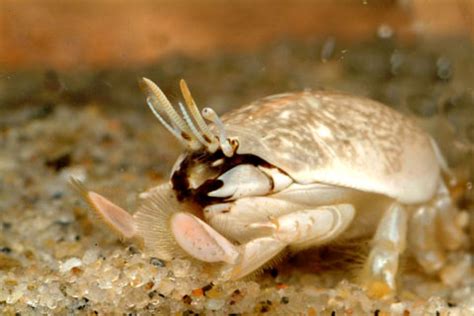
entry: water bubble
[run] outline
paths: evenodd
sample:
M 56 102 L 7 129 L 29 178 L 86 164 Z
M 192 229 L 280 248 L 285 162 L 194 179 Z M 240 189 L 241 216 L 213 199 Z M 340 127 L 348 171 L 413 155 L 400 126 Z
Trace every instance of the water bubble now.
M 436 64 L 436 72 L 439 79 L 444 80 L 448 80 L 452 77 L 453 73 L 453 69 L 451 60 L 445 57 L 441 57 L 437 59 Z
M 380 38 L 387 39 L 392 37 L 394 33 L 393 28 L 386 24 L 382 24 L 378 27 L 377 32 L 377 34 Z
M 336 43 L 336 41 L 334 37 L 329 37 L 323 44 L 321 51 L 321 59 L 324 63 L 325 62 L 331 58 L 333 56 Z
M 404 57 L 403 56 L 400 52 L 396 51 L 394 51 L 390 57 L 390 70 L 392 74 L 393 75 L 397 75 L 399 74 L 404 61 Z

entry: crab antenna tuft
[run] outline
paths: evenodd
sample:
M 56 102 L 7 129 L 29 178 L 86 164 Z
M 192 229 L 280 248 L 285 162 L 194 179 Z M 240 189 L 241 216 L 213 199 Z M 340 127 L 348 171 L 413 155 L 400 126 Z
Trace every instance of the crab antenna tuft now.
M 179 101 L 179 106 L 185 120 L 187 124 L 190 128 L 193 134 L 201 144 L 207 147 L 207 143 L 206 142 L 199 131 L 197 129 L 186 109 L 182 103 L 180 102 Z
M 206 142 L 209 150 L 213 152 L 217 149 L 218 145 L 215 137 L 201 115 L 194 100 L 188 87 L 184 79 L 180 79 L 180 85 L 181 91 L 184 98 L 189 111 L 192 117 L 197 124 L 197 125 L 202 132 L 202 136 Z
M 189 146 L 189 145 L 186 140 L 182 137 L 179 131 L 166 122 L 156 109 L 154 104 L 153 103 L 154 99 L 150 98 L 152 97 L 146 97 L 146 102 L 152 112 L 155 116 L 166 129 L 182 144 L 186 147 Z
M 187 146 L 193 149 L 197 149 L 202 146 L 197 141 L 193 133 L 190 128 L 182 118 L 178 114 L 169 101 L 165 95 L 161 90 L 155 83 L 150 80 L 146 78 L 142 78 L 141 86 L 145 92 L 148 96 L 147 103 L 157 118 L 161 117 L 160 121 L 166 128 L 166 125 L 170 126 L 170 124 L 163 124 L 164 121 L 162 117 L 158 114 L 160 109 L 165 112 L 168 117 L 171 121 L 172 125 L 176 126 L 178 130 L 172 128 L 175 132 L 173 134 L 176 138 L 176 133 L 181 134 L 180 137 L 186 142 Z M 169 128 L 166 129 L 170 130 Z
M 224 126 L 222 122 L 214 110 L 208 107 L 207 107 L 202 110 L 202 114 L 204 118 L 208 120 L 213 122 L 217 127 L 219 131 L 219 139 L 221 150 L 223 151 L 224 155 L 228 157 L 232 157 L 234 153 L 234 149 L 231 143 L 227 137 Z

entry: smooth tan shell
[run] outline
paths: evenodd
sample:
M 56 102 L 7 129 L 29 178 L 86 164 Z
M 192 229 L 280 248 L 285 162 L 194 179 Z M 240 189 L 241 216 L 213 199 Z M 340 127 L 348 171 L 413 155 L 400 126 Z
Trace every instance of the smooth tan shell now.
M 419 203 L 429 200 L 435 193 L 439 182 L 440 168 L 429 136 L 411 119 L 378 102 L 365 98 L 330 92 L 303 92 L 271 96 L 257 101 L 249 105 L 228 113 L 222 117 L 229 136 L 238 138 L 239 144 L 238 153 L 256 155 L 286 172 L 297 182 L 304 184 L 319 182 L 353 188 L 363 191 L 384 194 L 406 204 Z

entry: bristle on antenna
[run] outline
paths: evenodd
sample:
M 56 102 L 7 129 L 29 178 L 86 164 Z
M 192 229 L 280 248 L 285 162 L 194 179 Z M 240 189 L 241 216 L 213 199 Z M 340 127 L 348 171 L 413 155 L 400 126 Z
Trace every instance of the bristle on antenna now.
M 141 87 L 147 95 L 147 103 L 153 113 L 159 120 L 180 142 L 185 144 L 189 149 L 194 150 L 200 149 L 201 145 L 194 135 L 191 129 L 175 110 L 165 95 L 155 83 L 146 78 L 142 78 Z M 166 113 L 171 123 L 167 123 L 163 118 L 161 114 L 162 112 Z

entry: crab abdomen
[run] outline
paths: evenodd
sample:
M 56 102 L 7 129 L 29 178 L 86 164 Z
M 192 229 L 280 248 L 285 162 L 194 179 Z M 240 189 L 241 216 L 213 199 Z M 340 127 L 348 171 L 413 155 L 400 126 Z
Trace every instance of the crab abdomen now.
M 299 183 L 307 184 L 317 182 L 348 187 L 364 191 L 383 194 L 408 204 L 424 202 L 433 196 L 438 185 L 440 169 L 430 138 L 414 121 L 378 102 L 364 98 L 329 92 L 305 92 L 299 93 L 278 95 L 265 98 L 229 113 L 223 117 L 229 135 L 239 139 L 238 153 L 256 155 L 286 172 Z

